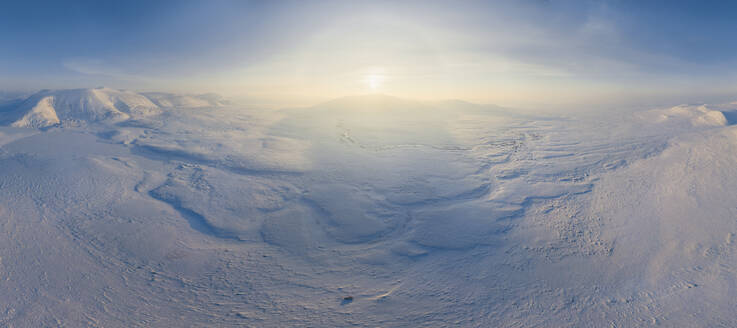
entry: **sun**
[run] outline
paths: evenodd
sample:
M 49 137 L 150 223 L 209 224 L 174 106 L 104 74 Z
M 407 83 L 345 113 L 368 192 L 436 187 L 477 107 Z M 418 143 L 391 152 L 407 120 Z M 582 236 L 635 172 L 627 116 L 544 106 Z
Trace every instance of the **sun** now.
M 368 83 L 370 88 L 372 89 L 376 89 L 379 85 L 379 79 L 377 76 L 373 76 L 373 75 L 368 77 Z
M 376 91 L 381 88 L 385 78 L 383 75 L 379 74 L 369 74 L 364 77 L 363 81 L 366 85 L 371 91 Z

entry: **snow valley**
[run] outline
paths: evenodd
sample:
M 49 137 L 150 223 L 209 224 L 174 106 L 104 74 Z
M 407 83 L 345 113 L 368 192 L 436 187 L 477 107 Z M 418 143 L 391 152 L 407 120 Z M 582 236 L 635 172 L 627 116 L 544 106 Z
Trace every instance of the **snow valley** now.
M 737 136 L 737 104 L 687 105 L 642 111 L 541 116 L 506 108 L 455 101 L 421 102 L 379 95 L 341 98 L 305 109 L 255 110 L 235 105 L 215 95 L 181 95 L 102 89 L 46 90 L 20 98 L 0 100 L 0 324 L 4 326 L 91 326 L 112 327 L 157 326 L 364 327 L 447 326 L 494 327 L 545 326 L 737 326 Z

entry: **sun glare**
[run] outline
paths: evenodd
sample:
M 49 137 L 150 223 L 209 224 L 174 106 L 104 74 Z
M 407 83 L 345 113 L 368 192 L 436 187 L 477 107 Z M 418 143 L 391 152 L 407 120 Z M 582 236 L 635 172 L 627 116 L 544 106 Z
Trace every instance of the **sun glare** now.
M 379 85 L 378 77 L 376 76 L 369 76 L 368 80 L 369 86 L 372 89 L 376 89 Z
M 375 91 L 380 90 L 385 80 L 385 75 L 373 72 L 365 75 L 363 79 L 364 84 L 372 91 Z

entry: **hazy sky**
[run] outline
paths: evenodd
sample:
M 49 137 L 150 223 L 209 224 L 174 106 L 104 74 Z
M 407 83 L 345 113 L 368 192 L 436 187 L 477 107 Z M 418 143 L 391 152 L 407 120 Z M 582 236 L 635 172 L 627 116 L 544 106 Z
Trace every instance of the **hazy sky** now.
M 457 98 L 471 101 L 519 106 L 603 103 L 634 103 L 656 99 L 695 101 L 731 95 L 737 87 L 737 2 L 621 1 L 293 1 L 0 1 L 0 89 L 63 88 L 105 86 L 138 90 L 213 92 L 258 102 L 282 104 L 307 104 L 340 96 L 377 92 L 419 99 Z

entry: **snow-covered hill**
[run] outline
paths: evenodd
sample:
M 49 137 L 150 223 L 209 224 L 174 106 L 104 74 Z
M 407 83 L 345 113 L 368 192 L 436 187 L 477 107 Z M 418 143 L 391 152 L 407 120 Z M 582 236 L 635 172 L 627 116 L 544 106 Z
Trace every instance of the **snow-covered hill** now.
M 682 128 L 684 124 L 692 126 L 724 126 L 729 123 L 723 111 L 730 107 L 725 105 L 717 106 L 712 106 L 701 104 L 699 105 L 683 105 L 662 109 L 649 110 L 639 114 L 640 118 L 656 123 L 676 124 Z M 712 108 L 714 107 L 723 107 L 721 108 Z
M 40 128 L 55 125 L 67 121 L 90 122 L 118 122 L 133 118 L 145 117 L 159 112 L 159 107 L 144 96 L 133 92 L 103 88 L 93 89 L 51 90 L 44 90 L 32 95 L 13 109 L 5 113 L 5 120 L 15 127 L 25 127 Z
M 159 114 L 162 108 L 183 108 L 216 107 L 224 106 L 227 102 L 218 96 L 210 94 L 196 96 L 165 93 L 137 93 L 130 91 L 105 88 L 96 88 L 92 89 L 44 90 L 30 96 L 23 101 L 5 105 L 0 112 L 0 122 L 16 127 L 42 128 L 64 123 L 87 123 L 96 122 L 115 123 L 131 119 L 138 119 Z

